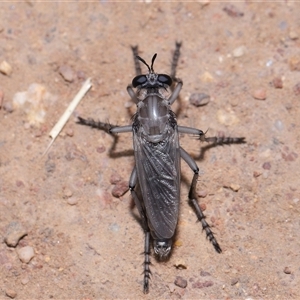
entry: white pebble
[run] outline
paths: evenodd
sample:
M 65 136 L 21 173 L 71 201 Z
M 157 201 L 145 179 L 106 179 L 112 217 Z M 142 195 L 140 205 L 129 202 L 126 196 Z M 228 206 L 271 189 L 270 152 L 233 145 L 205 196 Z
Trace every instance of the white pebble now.
M 276 120 L 275 122 L 275 126 L 277 130 L 282 131 L 284 128 L 284 126 L 281 120 Z
M 77 204 L 78 202 L 78 198 L 76 197 L 70 197 L 69 199 L 68 197 L 67 203 L 72 206 Z
M 236 192 L 239 191 L 240 187 L 240 185 L 236 184 L 231 184 L 230 187 L 232 190 Z
M 218 121 L 222 124 L 227 126 L 231 126 L 237 124 L 239 121 L 238 117 L 235 115 L 233 111 L 228 112 L 220 109 L 220 110 L 217 111 L 217 115 Z
M 232 55 L 235 57 L 240 57 L 244 55 L 246 51 L 246 48 L 243 44 L 243 46 L 241 46 L 237 48 L 234 49 Z
M 11 75 L 12 72 L 12 68 L 10 64 L 4 60 L 4 62 L 3 60 L 0 64 L 0 72 L 4 74 L 5 75 L 9 75 L 7 76 Z
M 27 246 L 17 249 L 17 253 L 20 260 L 25 263 L 29 263 L 30 261 L 34 256 L 34 249 L 30 246 Z
M 299 36 L 298 35 L 295 31 L 290 31 L 289 34 L 290 39 L 294 40 L 298 39 Z

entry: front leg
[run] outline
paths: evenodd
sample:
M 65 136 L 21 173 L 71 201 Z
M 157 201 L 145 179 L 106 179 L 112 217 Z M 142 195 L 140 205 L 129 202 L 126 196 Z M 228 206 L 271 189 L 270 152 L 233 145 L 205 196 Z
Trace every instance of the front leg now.
M 178 83 L 178 79 L 176 77 L 176 71 L 180 55 L 180 50 L 182 43 L 180 42 L 176 42 L 175 45 L 175 50 L 173 54 L 171 66 L 171 75 L 170 75 L 173 81 L 177 81 Z
M 135 66 L 136 76 L 141 75 L 142 73 L 141 67 L 140 65 L 140 61 L 137 59 L 138 53 L 139 55 L 138 50 L 138 45 L 134 46 L 131 46 L 131 47 L 133 54 L 134 62 Z

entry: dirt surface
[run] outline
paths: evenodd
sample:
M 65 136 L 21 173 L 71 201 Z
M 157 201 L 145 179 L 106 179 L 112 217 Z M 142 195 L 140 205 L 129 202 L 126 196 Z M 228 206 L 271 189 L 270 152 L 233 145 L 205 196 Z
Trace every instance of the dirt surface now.
M 23 3 L 2 2 L 0 6 L 0 99 L 1 103 L 0 158 L 0 265 L 0 298 L 33 299 L 168 298 L 204 299 L 300 299 L 299 151 L 300 99 L 300 3 L 289 1 L 274 3 L 252 3 L 248 1 L 237 3 L 214 2 L 184 3 L 112 3 L 106 2 L 38 3 L 27 1 Z M 112 153 L 113 138 L 104 132 L 76 124 L 76 116 L 90 117 L 120 125 L 128 125 L 135 110 L 125 89 L 135 75 L 131 46 L 138 44 L 141 56 L 149 63 L 154 53 L 158 53 L 154 70 L 168 74 L 175 41 L 183 41 L 177 74 L 184 82 L 179 101 L 174 106 L 180 125 L 201 128 L 209 137 L 220 133 L 227 136 L 246 137 L 247 144 L 218 147 L 210 147 L 188 136 L 181 137 L 181 144 L 196 160 L 201 171 L 198 187 L 199 200 L 222 248 L 222 254 L 216 253 L 203 232 L 187 200 L 187 193 L 193 173 L 183 161 L 180 220 L 170 261 L 160 263 L 152 257 L 152 276 L 149 295 L 142 294 L 144 239 L 129 192 L 118 198 L 111 193 L 123 192 L 134 164 L 131 134 L 121 134 Z M 50 141 L 49 133 L 87 77 L 92 77 L 93 87 L 82 101 L 46 155 L 42 156 Z M 192 93 L 204 93 L 210 96 L 210 101 L 202 107 L 193 106 L 189 100 Z

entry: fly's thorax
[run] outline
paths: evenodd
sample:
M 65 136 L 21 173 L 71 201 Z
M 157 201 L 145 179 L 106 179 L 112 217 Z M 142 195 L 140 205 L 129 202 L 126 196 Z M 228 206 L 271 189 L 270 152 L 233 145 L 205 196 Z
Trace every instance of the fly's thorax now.
M 157 94 L 150 94 L 142 101 L 138 102 L 137 106 L 138 112 L 137 110 L 138 121 L 141 126 L 143 131 L 143 135 L 151 142 L 157 142 L 161 141 L 164 137 L 170 116 L 170 109 L 168 101 L 161 97 Z
M 167 259 L 171 251 L 172 245 L 172 239 L 154 239 L 153 244 L 154 242 L 154 251 L 160 260 L 164 260 Z

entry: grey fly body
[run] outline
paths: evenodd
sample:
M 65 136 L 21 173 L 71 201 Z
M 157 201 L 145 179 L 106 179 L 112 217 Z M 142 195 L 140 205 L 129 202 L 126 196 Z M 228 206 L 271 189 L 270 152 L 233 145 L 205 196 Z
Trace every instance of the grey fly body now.
M 201 223 L 207 237 L 213 245 L 216 251 L 220 253 L 221 249 L 197 201 L 196 191 L 199 169 L 193 158 L 179 145 L 179 133 L 192 134 L 202 141 L 219 144 L 243 143 L 245 138 L 215 137 L 206 137 L 202 130 L 178 125 L 175 114 L 170 108 L 178 97 L 182 87 L 183 82 L 175 77 L 176 69 L 180 53 L 181 43 L 176 43 L 176 47 L 173 57 L 171 75 L 155 73 L 153 67 L 157 54 L 154 55 L 150 66 L 139 56 L 137 47 L 132 48 L 135 58 L 136 76 L 127 88 L 128 93 L 132 100 L 136 104 L 137 110 L 131 125 L 120 127 L 105 123 L 79 117 L 79 123 L 103 130 L 112 135 L 119 133 L 133 132 L 133 144 L 135 160 L 135 164 L 129 180 L 129 186 L 132 197 L 139 212 L 143 229 L 145 233 L 144 266 L 144 294 L 149 292 L 150 267 L 150 242 L 152 238 L 154 251 L 159 260 L 167 259 L 171 251 L 173 239 L 178 221 L 180 198 L 180 162 L 181 158 L 187 163 L 194 173 L 188 196 L 190 204 L 193 208 L 198 219 Z M 170 89 L 174 80 L 177 83 L 168 99 L 164 93 Z M 148 74 L 141 74 L 140 62 L 147 66 Z

